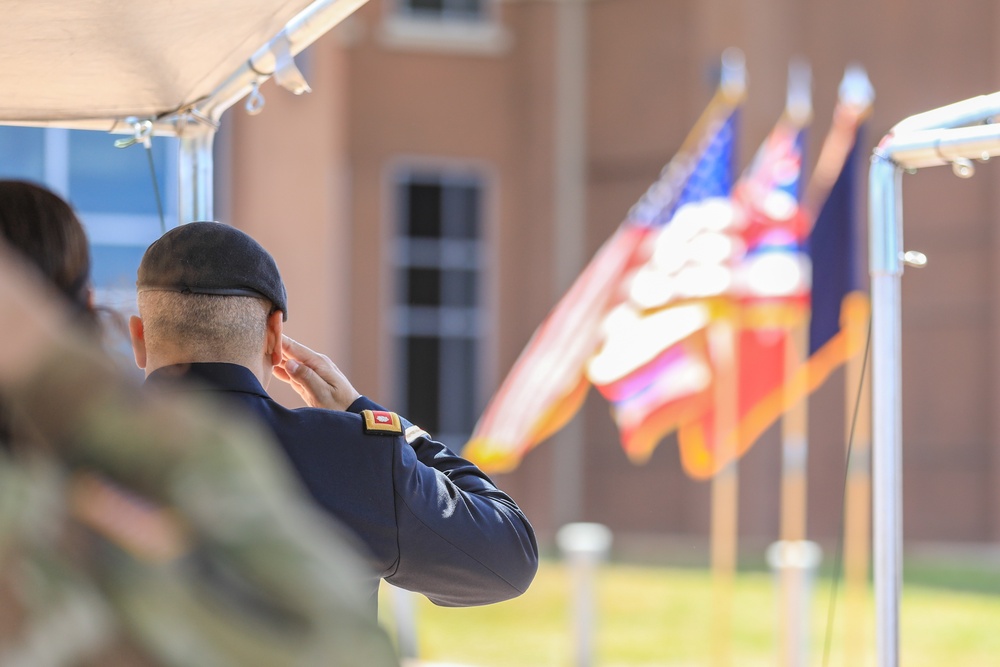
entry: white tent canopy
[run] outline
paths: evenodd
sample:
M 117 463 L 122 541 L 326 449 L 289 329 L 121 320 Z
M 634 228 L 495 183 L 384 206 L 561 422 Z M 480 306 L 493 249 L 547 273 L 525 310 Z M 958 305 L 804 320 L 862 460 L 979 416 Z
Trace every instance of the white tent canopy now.
M 224 109 L 249 92 L 254 81 L 263 81 L 274 69 L 283 52 L 295 55 L 365 2 L 360 0 L 143 0 L 128 2 L 113 0 L 17 0 L 1 3 L 0 35 L 0 122 L 50 125 L 131 132 L 124 118 L 159 119 L 157 131 L 170 131 L 163 121 L 190 110 L 216 121 Z
M 52 126 L 113 132 L 174 134 L 180 138 L 179 185 L 181 221 L 213 218 L 212 143 L 221 113 L 273 74 L 279 83 L 297 94 L 309 89 L 291 59 L 368 0 L 138 0 L 130 3 L 111 0 L 0 0 L 0 123 Z

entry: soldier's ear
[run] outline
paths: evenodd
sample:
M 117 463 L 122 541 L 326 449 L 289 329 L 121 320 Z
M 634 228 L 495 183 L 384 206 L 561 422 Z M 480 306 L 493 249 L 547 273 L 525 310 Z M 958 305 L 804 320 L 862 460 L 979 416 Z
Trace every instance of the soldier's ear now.
M 145 369 L 147 362 L 147 354 L 144 336 L 144 330 L 141 318 L 137 316 L 131 316 L 129 320 L 129 330 L 132 348 L 136 364 L 140 369 Z
M 276 310 L 269 315 L 267 319 L 267 332 L 265 344 L 265 356 L 268 357 L 272 366 L 280 364 L 282 357 L 282 347 L 283 315 L 282 311 Z

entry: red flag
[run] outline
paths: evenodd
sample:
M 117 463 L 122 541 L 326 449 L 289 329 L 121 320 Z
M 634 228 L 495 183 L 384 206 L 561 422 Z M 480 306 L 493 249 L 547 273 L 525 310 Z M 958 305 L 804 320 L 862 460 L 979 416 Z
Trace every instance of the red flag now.
M 761 242 L 754 235 L 754 215 L 765 213 L 756 220 L 761 231 L 777 229 L 788 235 L 789 248 L 801 254 L 804 234 L 808 234 L 810 285 L 807 295 L 812 303 L 804 302 L 794 292 L 774 301 L 762 299 L 751 289 L 742 300 L 738 353 L 739 397 L 738 423 L 734 431 L 726 435 L 725 449 L 740 457 L 782 414 L 805 396 L 816 390 L 840 364 L 859 352 L 864 343 L 864 322 L 867 316 L 867 296 L 860 292 L 856 264 L 855 228 L 857 138 L 861 123 L 869 115 L 872 93 L 864 72 L 848 72 L 834 116 L 834 121 L 824 143 L 802 207 L 785 223 L 777 223 L 761 204 L 767 197 L 767 188 L 737 189 L 736 197 L 749 212 L 748 249 Z M 711 476 L 729 462 L 715 456 L 714 411 L 709 409 L 701 418 L 680 428 L 679 435 L 682 459 L 687 472 L 698 479 Z M 811 315 L 809 358 L 798 361 L 789 374 L 786 358 L 790 327 L 799 325 L 805 315 Z M 796 272 L 788 266 L 789 277 Z M 756 178 L 751 170 L 750 183 Z
M 691 192 L 691 176 L 704 166 L 704 154 L 718 149 L 717 137 L 721 134 L 732 136 L 734 114 L 741 97 L 726 89 L 720 89 L 679 151 L 612 236 L 600 249 L 569 290 L 538 328 L 487 407 L 463 453 L 487 471 L 505 471 L 516 467 L 525 453 L 558 430 L 577 412 L 589 388 L 584 369 L 604 338 L 603 322 L 607 314 L 624 300 L 627 282 L 650 253 L 649 242 Z

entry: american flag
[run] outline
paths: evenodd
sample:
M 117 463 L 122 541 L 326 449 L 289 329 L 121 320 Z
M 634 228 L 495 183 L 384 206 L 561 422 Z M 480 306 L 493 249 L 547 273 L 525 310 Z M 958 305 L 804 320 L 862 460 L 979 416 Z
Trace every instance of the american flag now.
M 632 277 L 627 298 L 605 318 L 606 339 L 599 352 L 588 365 L 588 377 L 611 404 L 623 448 L 633 461 L 644 461 L 664 436 L 705 411 L 709 406 L 712 372 L 707 335 L 708 326 L 719 316 L 720 308 L 729 298 L 732 287 L 734 253 L 740 250 L 734 239 L 736 221 L 730 199 L 733 177 L 736 114 L 732 114 L 714 132 L 678 201 L 658 214 L 652 253 Z
M 569 290 L 540 325 L 483 413 L 463 454 L 487 471 L 507 471 L 517 466 L 525 453 L 560 429 L 578 411 L 590 386 L 584 368 L 605 339 L 604 320 L 625 299 L 631 275 L 647 260 L 651 241 L 682 203 L 704 196 L 719 171 L 732 168 L 719 154 L 731 155 L 736 111 L 743 96 L 721 87 L 676 155 L 663 169 L 660 176 L 641 198 L 609 240 L 605 242 Z

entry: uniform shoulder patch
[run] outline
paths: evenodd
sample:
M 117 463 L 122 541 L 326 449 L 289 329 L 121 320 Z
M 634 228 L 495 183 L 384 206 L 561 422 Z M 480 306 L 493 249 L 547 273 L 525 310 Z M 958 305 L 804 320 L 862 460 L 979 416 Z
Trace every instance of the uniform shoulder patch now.
M 377 411 L 365 409 L 361 412 L 364 422 L 364 433 L 371 434 L 398 436 L 403 434 L 403 428 L 399 417 L 396 413 L 388 411 Z

